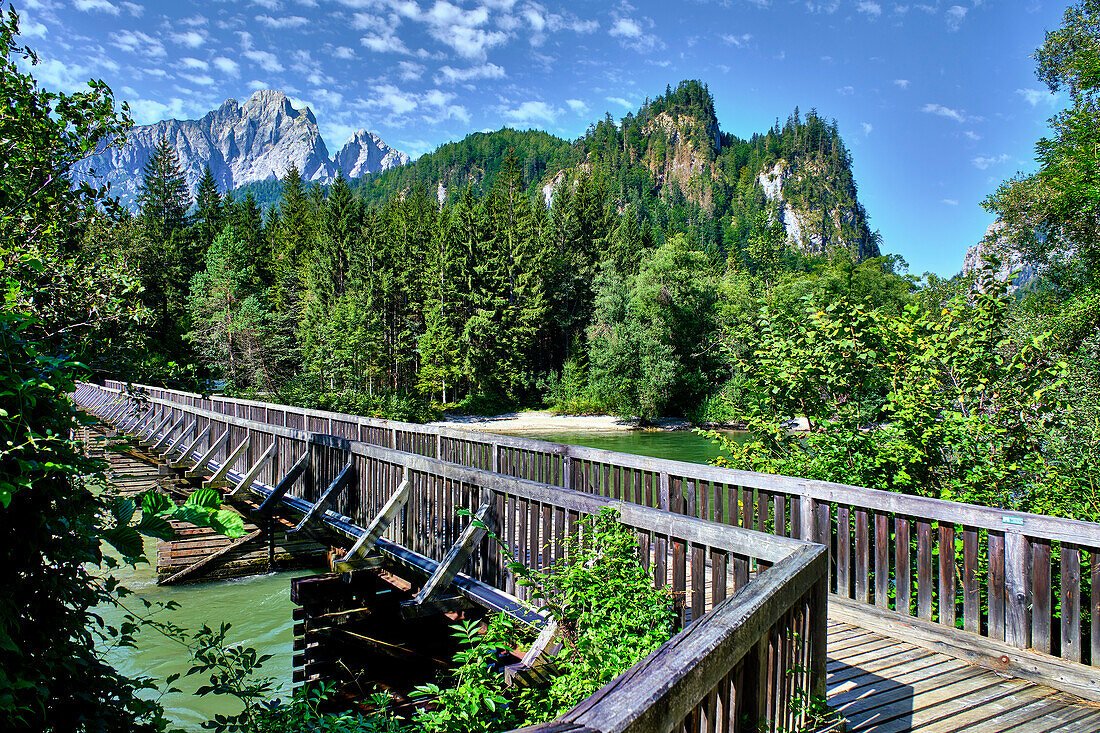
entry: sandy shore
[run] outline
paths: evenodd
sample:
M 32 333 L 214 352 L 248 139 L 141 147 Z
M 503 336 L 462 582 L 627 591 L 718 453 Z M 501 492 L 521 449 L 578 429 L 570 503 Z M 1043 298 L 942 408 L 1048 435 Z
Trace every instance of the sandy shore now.
M 687 421 L 669 418 L 655 421 L 654 425 L 639 426 L 639 421 L 610 416 L 557 415 L 549 411 L 541 410 L 507 413 L 489 417 L 444 414 L 444 420 L 430 423 L 432 425 L 500 433 L 516 433 L 562 431 L 582 431 L 605 432 L 644 429 L 686 429 L 691 426 Z

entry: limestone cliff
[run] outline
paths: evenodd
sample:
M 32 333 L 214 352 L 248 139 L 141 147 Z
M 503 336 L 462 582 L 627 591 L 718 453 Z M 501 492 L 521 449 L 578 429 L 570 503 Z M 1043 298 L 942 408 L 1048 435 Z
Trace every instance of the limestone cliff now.
M 349 178 L 407 163 L 408 156 L 387 146 L 378 136 L 362 130 L 355 134 L 332 160 L 320 134 L 316 119 L 309 108 L 295 109 L 284 92 L 261 89 L 243 103 L 230 99 L 198 120 L 166 120 L 153 124 L 134 127 L 128 134 L 125 147 L 112 149 L 83 161 L 74 168 L 73 177 L 99 186 L 110 182 L 112 191 L 126 205 L 133 206 L 142 182 L 144 168 L 161 139 L 166 138 L 176 150 L 181 167 L 192 195 L 208 165 L 222 192 L 253 182 L 281 178 L 294 165 L 306 181 L 330 182 L 340 170 Z

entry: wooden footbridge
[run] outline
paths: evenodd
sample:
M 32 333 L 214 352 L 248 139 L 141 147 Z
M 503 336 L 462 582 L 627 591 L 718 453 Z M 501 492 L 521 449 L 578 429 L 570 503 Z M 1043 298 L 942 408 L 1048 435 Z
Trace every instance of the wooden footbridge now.
M 682 631 L 644 660 L 542 731 L 794 731 L 806 725 L 809 699 L 825 697 L 855 731 L 1100 731 L 1100 525 L 787 477 L 752 473 L 512 437 L 390 421 L 109 382 L 105 387 L 82 384 L 73 397 L 83 408 L 209 485 L 252 496 L 259 516 L 291 513 L 300 532 L 323 532 L 342 548 L 333 573 L 297 582 L 295 682 L 330 675 L 336 653 L 357 638 L 377 652 L 383 642 L 361 638 L 349 624 L 368 596 L 382 598 L 370 569 L 403 577 L 392 612 L 410 620 L 471 607 L 509 613 L 539 628 L 547 622 L 528 605 L 497 544 L 457 511 L 463 507 L 490 525 L 520 563 L 545 569 L 563 556 L 564 541 L 582 517 L 612 505 L 637 533 L 641 557 L 657 586 L 670 586 L 676 599 Z

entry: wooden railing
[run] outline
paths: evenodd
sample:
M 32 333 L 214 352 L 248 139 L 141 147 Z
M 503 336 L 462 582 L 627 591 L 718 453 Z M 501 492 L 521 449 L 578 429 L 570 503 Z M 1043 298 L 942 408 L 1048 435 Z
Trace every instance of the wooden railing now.
M 578 521 L 609 505 L 618 510 L 621 522 L 636 531 L 642 560 L 658 587 L 671 586 L 684 629 L 651 655 L 560 719 L 560 724 L 575 730 L 750 730 L 764 720 L 767 731 L 794 730 L 805 721 L 810 699 L 825 695 L 827 547 L 797 539 L 665 510 L 696 494 L 676 475 L 637 472 L 639 492 L 595 492 L 582 463 L 572 464 L 565 445 L 540 455 L 531 445 L 481 443 L 458 430 L 446 435 L 398 423 L 299 411 L 274 405 L 217 400 L 156 390 L 140 395 L 84 384 L 74 394 L 76 402 L 121 432 L 137 437 L 191 475 L 259 494 L 263 510 L 278 502 L 302 514 L 302 523 L 321 522 L 355 544 L 343 561 L 348 568 L 363 560 L 366 546 L 428 577 L 416 600 L 430 611 L 440 585 L 451 586 L 471 601 L 537 623 L 498 545 L 478 536 L 456 511 L 462 507 L 490 520 L 504 547 L 529 568 L 545 569 L 564 557 L 565 538 L 577 530 Z M 305 655 L 298 679 L 314 677 L 321 668 Z M 561 483 L 575 480 L 588 491 L 565 488 Z
M 1022 677 L 1037 680 L 1100 701 L 1100 524 L 874 490 L 856 486 L 749 472 L 438 426 L 413 424 L 216 396 L 210 397 L 156 388 L 145 388 L 152 397 L 263 421 L 348 436 L 444 460 L 747 529 L 823 543 L 828 547 L 832 616 L 929 645 L 948 645 L 961 657 Z M 667 570 L 674 593 L 686 593 L 685 548 L 674 548 L 668 568 L 655 568 L 659 577 Z M 704 606 L 701 591 L 692 591 L 686 606 L 697 614 Z M 743 561 L 731 559 L 734 574 L 743 579 L 749 570 Z

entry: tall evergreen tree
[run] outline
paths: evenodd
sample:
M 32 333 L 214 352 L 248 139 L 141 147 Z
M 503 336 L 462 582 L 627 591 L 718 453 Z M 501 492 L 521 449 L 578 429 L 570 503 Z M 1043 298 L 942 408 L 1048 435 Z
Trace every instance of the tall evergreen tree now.
M 149 235 L 161 241 L 169 241 L 188 225 L 188 212 L 191 207 L 191 200 L 184 175 L 181 170 L 177 153 L 166 137 L 162 137 L 143 171 L 143 181 L 139 191 L 138 201 L 141 219 Z
M 219 234 L 225 222 L 225 212 L 218 186 L 209 167 L 207 166 L 196 190 L 195 207 L 193 218 L 197 241 L 204 252 Z

